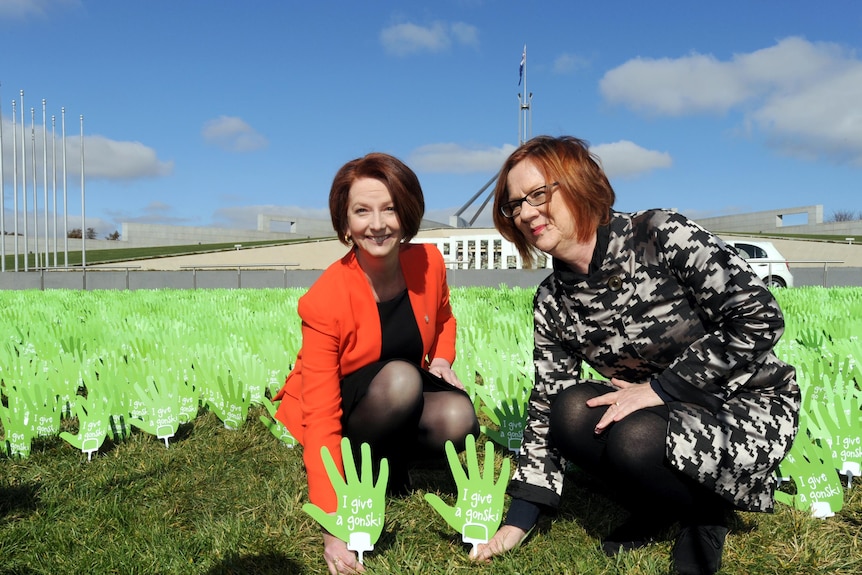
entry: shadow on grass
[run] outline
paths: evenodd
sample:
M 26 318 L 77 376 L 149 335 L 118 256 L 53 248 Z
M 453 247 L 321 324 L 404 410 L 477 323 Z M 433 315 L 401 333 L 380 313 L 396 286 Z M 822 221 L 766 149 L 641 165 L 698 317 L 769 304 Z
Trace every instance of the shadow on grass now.
M 597 544 L 615 528 L 629 518 L 629 512 L 615 500 L 610 485 L 578 469 L 568 471 L 565 477 L 566 487 L 557 516 L 577 522 Z M 750 533 L 756 529 L 756 523 L 737 512 L 730 512 L 728 516 L 728 525 L 732 533 Z M 671 541 L 675 539 L 679 529 L 677 522 L 673 521 L 656 533 L 656 541 Z M 543 526 L 541 520 L 536 530 L 542 531 Z M 549 518 L 544 518 L 547 524 Z
M 613 499 L 613 494 L 609 485 L 585 472 L 578 469 L 571 469 L 566 474 L 564 480 L 566 484 L 557 517 L 562 517 L 576 522 L 586 531 L 589 536 L 598 542 L 616 527 L 627 519 L 628 511 Z
M 25 484 L 16 486 L 0 485 L 0 518 L 4 518 L 8 515 L 21 512 L 28 512 L 35 511 L 37 507 L 37 499 L 38 485 L 34 484 Z
M 305 569 L 290 558 L 282 554 L 276 553 L 266 553 L 268 554 L 240 556 L 236 555 L 229 556 L 206 572 L 206 575 L 297 575 L 306 573 Z

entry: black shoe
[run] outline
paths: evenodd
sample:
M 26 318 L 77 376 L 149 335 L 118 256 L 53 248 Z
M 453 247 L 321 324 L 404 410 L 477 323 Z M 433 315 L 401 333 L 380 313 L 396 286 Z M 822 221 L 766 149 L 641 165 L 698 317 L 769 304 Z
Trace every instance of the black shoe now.
M 672 555 L 674 570 L 678 575 L 713 575 L 721 568 L 723 548 L 728 529 L 725 525 L 687 525 L 682 528 L 678 536 L 672 551 Z
M 623 551 L 627 551 L 643 547 L 655 541 L 658 534 L 670 525 L 670 521 L 658 521 L 650 517 L 636 515 L 631 517 L 624 523 L 616 528 L 602 540 L 602 548 L 606 555 L 613 556 Z

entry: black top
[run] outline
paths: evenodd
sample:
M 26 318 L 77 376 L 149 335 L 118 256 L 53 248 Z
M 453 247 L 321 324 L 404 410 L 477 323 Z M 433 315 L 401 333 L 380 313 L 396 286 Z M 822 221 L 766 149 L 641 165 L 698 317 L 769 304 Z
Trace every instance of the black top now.
M 402 359 L 418 365 L 422 365 L 422 355 L 423 347 L 420 332 L 410 302 L 406 289 L 393 299 L 377 304 L 381 324 L 382 338 L 382 343 L 380 360 Z

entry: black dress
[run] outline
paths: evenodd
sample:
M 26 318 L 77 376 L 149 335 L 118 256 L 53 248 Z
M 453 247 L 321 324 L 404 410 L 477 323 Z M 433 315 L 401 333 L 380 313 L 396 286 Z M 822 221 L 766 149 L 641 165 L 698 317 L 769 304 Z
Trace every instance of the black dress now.
M 415 365 L 422 378 L 424 392 L 449 391 L 457 391 L 463 393 L 440 378 L 421 368 L 423 347 L 419 330 L 406 289 L 393 299 L 377 304 L 381 326 L 382 338 L 381 354 L 379 360 L 369 364 L 343 377 L 341 382 L 342 402 L 342 423 L 346 422 L 353 410 L 365 395 L 372 380 L 387 363 L 394 360 L 403 360 Z

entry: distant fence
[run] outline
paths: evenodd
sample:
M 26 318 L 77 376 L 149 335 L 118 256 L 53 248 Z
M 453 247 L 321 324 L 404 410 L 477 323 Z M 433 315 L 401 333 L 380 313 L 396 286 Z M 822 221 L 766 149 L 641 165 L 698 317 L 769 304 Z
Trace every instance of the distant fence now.
M 133 267 L 107 269 L 93 268 L 60 271 L 52 269 L 23 272 L 0 272 L 0 289 L 19 290 L 73 289 L 86 290 L 189 289 L 227 289 L 248 288 L 252 289 L 309 288 L 321 274 L 323 270 L 261 269 L 257 266 L 251 269 L 240 266 L 231 266 L 225 270 L 199 267 L 174 271 L 139 270 Z M 454 287 L 507 287 L 534 288 L 551 272 L 547 269 L 451 269 L 447 272 L 449 286 Z M 862 268 L 839 267 L 828 269 L 828 275 L 821 268 L 793 268 L 794 286 L 862 287 Z
M 323 270 L 297 270 L 294 263 L 236 264 L 183 266 L 179 271 L 143 270 L 133 265 L 92 266 L 85 268 L 47 268 L 24 272 L 0 272 L 0 289 L 80 289 L 87 290 L 110 289 L 210 289 L 310 287 Z M 456 287 L 501 286 L 535 288 L 550 272 L 551 258 L 542 255 L 537 262 L 537 269 L 523 269 L 523 261 L 512 243 L 495 234 L 454 236 L 446 238 L 413 238 L 413 242 L 434 244 L 440 250 L 447 265 L 449 286 Z M 786 260 L 791 266 L 795 286 L 862 287 L 862 268 L 834 267 L 841 261 L 829 260 Z
M 772 264 L 788 265 L 789 269 L 791 264 L 796 265 L 798 264 L 819 266 L 815 268 L 794 268 L 790 270 L 794 280 L 794 285 L 815 285 L 828 286 L 828 280 L 829 264 L 840 264 L 845 262 L 838 260 L 780 260 L 758 259 L 757 262 L 767 264 L 767 277 L 772 276 Z M 799 284 L 798 274 L 801 270 L 810 269 L 815 269 L 820 270 L 819 265 L 822 265 L 821 279 L 819 284 Z M 836 269 L 843 269 L 841 268 L 833 268 L 833 272 Z M 848 269 L 855 269 L 853 268 L 845 268 Z

